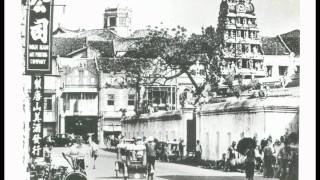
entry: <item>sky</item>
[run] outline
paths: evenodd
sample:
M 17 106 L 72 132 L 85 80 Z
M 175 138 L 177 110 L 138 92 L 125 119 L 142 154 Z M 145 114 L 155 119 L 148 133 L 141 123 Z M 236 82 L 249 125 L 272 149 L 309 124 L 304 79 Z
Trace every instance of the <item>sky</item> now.
M 189 33 L 201 33 L 201 27 L 206 27 L 211 25 L 215 27 L 217 26 L 217 22 L 221 0 L 55 0 L 55 5 L 66 5 L 65 9 L 60 6 L 55 6 L 54 13 L 54 27 L 57 27 L 58 23 L 63 27 L 71 29 L 77 29 L 81 28 L 86 29 L 101 29 L 103 26 L 103 17 L 104 9 L 108 7 L 129 7 L 132 11 L 131 17 L 132 23 L 132 30 L 142 29 L 149 25 L 154 26 L 159 26 L 161 22 L 166 27 L 173 27 L 180 25 L 186 28 Z M 260 35 L 267 36 L 272 36 L 284 33 L 296 29 L 300 29 L 300 4 L 299 0 L 252 0 L 252 2 L 255 6 L 256 12 L 257 22 L 260 29 Z

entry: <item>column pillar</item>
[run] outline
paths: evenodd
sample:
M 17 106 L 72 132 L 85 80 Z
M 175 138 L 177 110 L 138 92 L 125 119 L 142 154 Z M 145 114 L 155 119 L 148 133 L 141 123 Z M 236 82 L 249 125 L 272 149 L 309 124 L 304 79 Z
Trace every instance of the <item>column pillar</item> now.
M 66 116 L 62 115 L 60 117 L 60 134 L 64 134 L 65 132 L 65 117 Z
M 104 124 L 104 120 L 103 116 L 100 116 L 98 122 L 98 137 L 99 145 L 100 147 L 104 147 L 105 146 L 104 141 L 104 133 L 103 128 Z

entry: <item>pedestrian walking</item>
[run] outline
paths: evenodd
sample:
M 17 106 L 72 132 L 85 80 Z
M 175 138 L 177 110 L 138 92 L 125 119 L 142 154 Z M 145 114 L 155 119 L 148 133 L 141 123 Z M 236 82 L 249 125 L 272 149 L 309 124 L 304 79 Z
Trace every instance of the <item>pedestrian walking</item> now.
M 184 151 L 183 147 L 184 148 L 183 144 L 184 140 L 182 138 L 179 143 L 179 153 L 181 161 L 183 158 L 183 151 L 184 153 L 183 149 Z
M 281 142 L 280 140 L 276 140 L 274 144 L 274 156 L 276 157 L 276 161 L 274 169 L 274 176 L 275 178 L 279 178 L 280 172 L 279 156 L 279 153 L 280 151 L 284 146 Z M 283 138 L 282 136 L 280 139 Z
M 54 144 L 54 142 L 52 138 L 52 135 L 49 135 L 47 141 L 48 139 L 48 144 L 49 148 L 52 148 Z
M 197 165 L 200 165 L 201 162 L 202 148 L 200 144 L 200 141 L 198 140 L 197 139 L 196 144 L 195 158 Z
M 146 144 L 147 163 L 148 169 L 148 173 L 150 174 L 154 174 L 155 172 L 155 168 L 156 152 L 156 143 L 154 142 L 154 138 L 151 136 L 150 136 L 147 141 L 149 141 Z
M 262 168 L 261 168 L 263 163 L 262 158 L 262 156 L 260 152 L 260 146 L 258 145 L 255 149 L 255 154 L 256 166 L 256 170 L 260 171 L 261 173 Z
M 278 179 L 282 180 L 286 180 L 289 174 L 288 174 L 290 155 L 290 149 L 289 144 L 286 139 L 284 145 L 284 147 L 280 150 L 279 155 L 280 171 L 280 178 Z
M 52 148 L 46 144 L 43 150 L 44 152 L 44 158 L 45 162 L 50 163 L 51 163 L 52 159 L 51 160 L 51 155 L 52 153 L 51 152 Z
M 255 149 L 254 147 L 250 147 L 247 153 L 246 152 L 245 167 L 246 178 L 249 180 L 253 180 L 254 175 L 255 163 Z
M 268 145 L 264 147 L 263 151 L 264 157 L 263 161 L 264 171 L 263 170 L 264 177 L 270 178 L 274 176 L 273 165 L 275 162 L 273 154 L 273 149 L 271 143 L 273 142 L 269 139 L 268 138 L 267 144 Z
M 228 154 L 227 165 L 225 169 L 226 171 L 231 170 L 229 171 L 233 171 L 235 170 L 236 160 L 236 143 L 234 140 L 231 145 L 228 149 Z
M 99 153 L 99 149 L 97 144 L 93 141 L 90 141 L 90 153 L 92 160 L 93 165 L 93 169 L 97 168 L 96 167 L 95 164 L 97 163 L 95 163 Z

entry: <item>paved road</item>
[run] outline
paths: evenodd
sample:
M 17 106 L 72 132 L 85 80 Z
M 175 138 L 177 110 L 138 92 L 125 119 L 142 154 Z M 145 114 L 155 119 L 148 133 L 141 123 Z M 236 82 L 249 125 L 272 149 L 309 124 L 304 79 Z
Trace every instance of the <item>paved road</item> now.
M 156 162 L 156 178 L 153 179 L 162 180 L 222 180 L 245 180 L 244 173 L 234 172 L 226 172 L 215 170 L 210 169 L 206 169 L 185 165 L 171 163 L 161 162 Z M 104 151 L 100 149 L 100 155 L 96 162 L 96 169 L 93 169 L 89 158 L 86 159 L 87 165 L 87 172 L 89 180 L 118 180 L 121 178 L 115 178 L 114 165 L 116 158 L 116 154 L 114 153 Z M 61 153 L 66 148 L 54 148 L 53 153 L 53 163 L 58 164 L 63 164 L 67 165 L 66 161 L 62 158 Z M 255 180 L 276 180 L 271 178 L 266 179 L 258 175 L 255 176 Z

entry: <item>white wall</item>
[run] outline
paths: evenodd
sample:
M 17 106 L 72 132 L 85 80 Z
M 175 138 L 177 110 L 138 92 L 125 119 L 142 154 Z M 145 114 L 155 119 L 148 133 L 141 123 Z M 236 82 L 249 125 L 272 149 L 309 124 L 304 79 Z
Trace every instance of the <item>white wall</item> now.
M 288 70 L 289 76 L 295 72 L 293 71 L 295 67 L 300 65 L 300 62 L 299 57 L 294 57 L 293 54 L 291 55 L 264 55 L 264 65 L 267 66 L 272 66 L 272 77 L 279 77 L 279 66 L 288 66 Z
M 123 124 L 123 126 L 122 130 L 123 130 L 122 134 L 129 138 L 136 137 L 140 136 L 140 137 L 144 136 L 149 137 L 147 136 L 152 136 L 156 138 L 160 141 L 171 141 L 175 139 L 179 140 L 179 139 L 184 137 L 184 133 L 183 124 L 182 120 L 170 120 L 168 121 L 149 121 L 137 123 L 132 123 L 128 124 L 128 123 Z
M 198 129 L 198 138 L 203 147 L 203 151 L 202 158 L 204 159 L 217 160 L 222 158 L 222 153 L 226 153 L 227 149 L 231 144 L 232 141 L 239 141 L 243 137 L 252 137 L 257 136 L 258 140 L 266 138 L 270 135 L 275 139 L 279 139 L 281 135 L 285 134 L 286 129 L 291 121 L 294 120 L 297 113 L 292 111 L 285 112 L 279 109 L 275 109 L 274 111 L 267 111 L 247 112 L 243 111 L 237 112 L 228 112 L 212 114 L 198 115 L 197 123 Z

